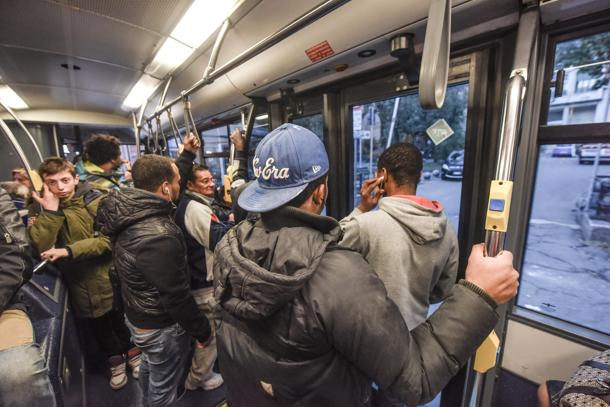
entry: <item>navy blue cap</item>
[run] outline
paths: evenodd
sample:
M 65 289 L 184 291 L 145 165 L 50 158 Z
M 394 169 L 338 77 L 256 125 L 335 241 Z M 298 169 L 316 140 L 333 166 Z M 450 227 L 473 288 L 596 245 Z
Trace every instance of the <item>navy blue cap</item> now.
M 314 133 L 303 127 L 292 124 L 283 124 L 268 134 L 258 145 L 253 160 L 253 171 L 256 178 L 239 196 L 238 203 L 241 208 L 251 212 L 267 212 L 277 208 L 289 202 L 296 197 L 306 188 L 309 183 L 326 175 L 329 170 L 329 161 L 324 145 Z

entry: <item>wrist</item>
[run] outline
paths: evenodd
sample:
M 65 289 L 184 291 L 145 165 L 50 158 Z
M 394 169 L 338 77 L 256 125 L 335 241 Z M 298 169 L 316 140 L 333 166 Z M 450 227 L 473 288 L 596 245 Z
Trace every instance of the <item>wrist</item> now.
M 366 205 L 361 202 L 358 206 L 357 209 L 362 212 L 367 212 L 371 210 L 373 208 L 371 208 L 367 205 Z
M 494 309 L 498 306 L 497 302 L 482 288 L 478 285 L 473 282 L 468 280 L 462 279 L 457 283 L 464 286 L 474 292 L 480 296 Z

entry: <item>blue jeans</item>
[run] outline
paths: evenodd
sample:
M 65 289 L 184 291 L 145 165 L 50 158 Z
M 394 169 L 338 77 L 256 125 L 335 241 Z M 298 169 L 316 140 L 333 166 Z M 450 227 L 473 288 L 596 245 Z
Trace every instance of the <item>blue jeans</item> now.
M 55 396 L 49 378 L 47 368 L 37 344 L 31 343 L 0 350 L 0 364 L 2 371 L 0 378 L 0 406 L 52 407 L 56 406 Z
M 176 402 L 178 385 L 183 375 L 190 346 L 190 337 L 181 326 L 177 323 L 165 328 L 150 330 L 140 330 L 133 326 L 126 318 L 126 323 L 132 335 L 132 342 L 142 350 L 139 379 L 139 383 L 143 393 L 144 405 L 149 407 L 172 406 Z

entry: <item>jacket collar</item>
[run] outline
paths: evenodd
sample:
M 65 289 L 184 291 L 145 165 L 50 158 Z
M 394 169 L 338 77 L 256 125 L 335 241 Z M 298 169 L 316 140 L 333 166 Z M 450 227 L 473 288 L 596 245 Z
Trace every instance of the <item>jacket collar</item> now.
M 319 231 L 325 234 L 336 234 L 340 237 L 341 230 L 337 221 L 331 217 L 323 216 L 311 213 L 298 208 L 288 206 L 284 206 L 275 210 L 261 214 L 261 222 L 266 229 L 271 231 L 278 230 L 282 228 L 303 227 L 311 228 Z

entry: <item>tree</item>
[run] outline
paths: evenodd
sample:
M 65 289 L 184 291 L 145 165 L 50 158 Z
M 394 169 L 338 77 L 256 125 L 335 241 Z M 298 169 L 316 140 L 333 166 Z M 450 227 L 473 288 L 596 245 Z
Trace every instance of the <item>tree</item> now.
M 610 61 L 610 31 L 580 38 L 560 43 L 556 46 L 555 69 L 567 68 L 595 62 Z M 592 78 L 597 78 L 593 89 L 597 89 L 608 84 L 610 80 L 610 69 L 608 64 L 591 67 L 582 69 L 579 73 L 586 73 Z

